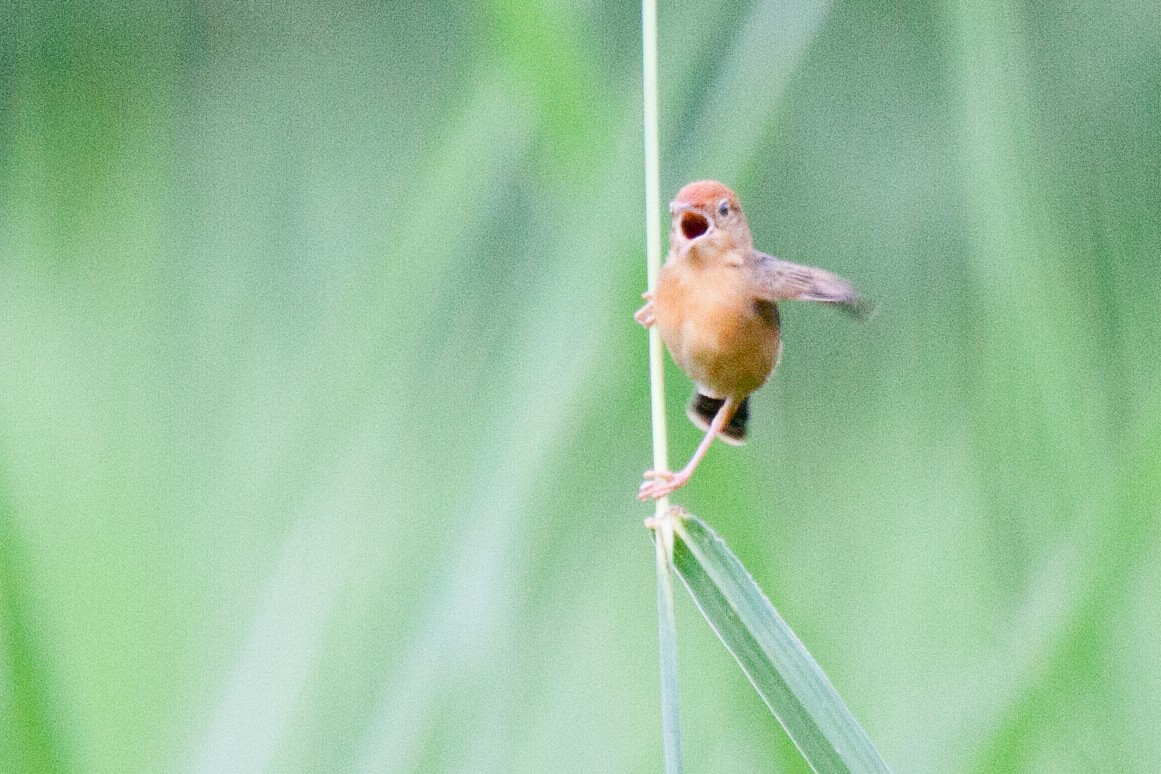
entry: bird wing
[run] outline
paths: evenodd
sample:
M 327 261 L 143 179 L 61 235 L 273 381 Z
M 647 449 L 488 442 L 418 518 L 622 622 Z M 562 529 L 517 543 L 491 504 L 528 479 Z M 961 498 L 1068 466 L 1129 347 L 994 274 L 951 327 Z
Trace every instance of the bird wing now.
M 792 263 L 755 250 L 753 263 L 754 289 L 758 299 L 768 301 L 794 300 L 816 302 L 835 305 L 860 318 L 868 317 L 874 306 L 864 299 L 847 280 L 824 270 Z

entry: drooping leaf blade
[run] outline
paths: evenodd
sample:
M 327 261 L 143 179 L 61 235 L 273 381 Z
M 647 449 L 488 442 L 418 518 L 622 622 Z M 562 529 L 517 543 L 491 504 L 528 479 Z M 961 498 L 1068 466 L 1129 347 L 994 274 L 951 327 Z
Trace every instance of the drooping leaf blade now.
M 891 771 L 812 656 L 770 603 L 751 576 L 716 533 L 696 517 L 686 516 L 675 520 L 674 563 L 695 602 L 813 769 L 821 774 Z

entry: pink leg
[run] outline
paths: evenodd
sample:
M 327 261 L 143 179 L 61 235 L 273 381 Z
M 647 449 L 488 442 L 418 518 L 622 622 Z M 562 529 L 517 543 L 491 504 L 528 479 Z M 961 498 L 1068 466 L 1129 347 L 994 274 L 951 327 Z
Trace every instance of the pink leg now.
M 732 397 L 726 399 L 715 416 L 706 434 L 691 459 L 683 469 L 676 473 L 665 471 L 647 470 L 644 475 L 645 480 L 639 489 L 638 500 L 644 500 L 650 497 L 656 499 L 669 494 L 686 484 L 707 452 L 714 439 L 731 419 L 738 405 L 738 401 Z

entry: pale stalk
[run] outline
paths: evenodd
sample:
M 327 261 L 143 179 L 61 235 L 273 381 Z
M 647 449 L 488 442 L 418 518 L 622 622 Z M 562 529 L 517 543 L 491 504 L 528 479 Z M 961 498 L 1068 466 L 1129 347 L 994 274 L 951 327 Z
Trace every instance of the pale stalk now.
M 647 286 L 650 293 L 655 292 L 661 267 L 662 241 L 658 113 L 657 18 L 656 0 L 642 0 L 643 53 L 643 116 L 645 184 Z M 653 470 L 668 470 L 667 435 L 664 394 L 664 355 L 659 329 L 655 326 L 649 329 L 649 351 L 653 460 Z M 663 535 L 668 553 L 672 553 L 672 531 L 664 518 L 669 506 L 668 496 L 655 500 L 655 517 Z
M 673 558 L 674 530 L 672 520 L 668 517 L 669 505 L 668 496 L 655 500 L 655 514 L 651 524 L 655 531 L 656 568 L 658 585 L 658 614 L 664 763 L 667 774 L 680 774 L 682 767 L 679 702 L 677 679 L 676 631 L 673 600 Z M 661 267 L 661 213 L 658 103 L 657 0 L 642 0 L 643 90 L 643 118 L 646 231 L 647 286 L 650 293 L 655 292 Z M 667 437 L 664 394 L 664 355 L 659 331 L 655 325 L 648 331 L 653 458 L 653 470 L 668 470 Z

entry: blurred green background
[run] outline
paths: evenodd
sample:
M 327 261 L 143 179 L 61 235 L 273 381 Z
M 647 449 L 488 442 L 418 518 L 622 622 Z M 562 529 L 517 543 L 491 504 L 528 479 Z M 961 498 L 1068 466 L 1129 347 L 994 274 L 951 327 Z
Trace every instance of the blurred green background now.
M 644 286 L 639 6 L 613 2 L 29 2 L 0 2 L 0 770 L 10 772 L 655 772 L 661 769 L 653 555 L 634 491 L 650 459 L 645 335 L 630 319 Z M 740 450 L 717 445 L 680 500 L 724 535 L 816 657 L 896 772 L 1153 772 L 1161 770 L 1161 259 L 1161 12 L 1155 2 L 678 2 L 660 9 L 663 195 L 698 177 L 719 177 L 738 190 L 762 250 L 843 273 L 880 303 L 867 326 L 807 305 L 784 309 L 786 353 L 776 378 L 755 397 L 752 443 Z M 803 772 L 803 763 L 684 593 L 677 609 L 688 772 Z M 670 370 L 671 458 L 683 462 L 700 436 L 681 416 L 689 381 Z

